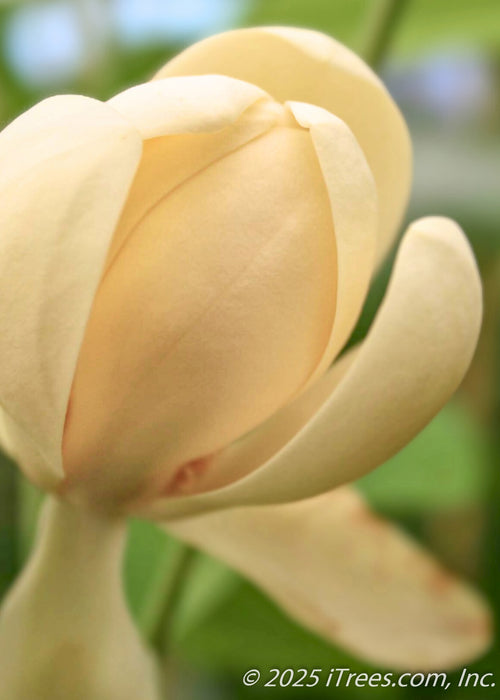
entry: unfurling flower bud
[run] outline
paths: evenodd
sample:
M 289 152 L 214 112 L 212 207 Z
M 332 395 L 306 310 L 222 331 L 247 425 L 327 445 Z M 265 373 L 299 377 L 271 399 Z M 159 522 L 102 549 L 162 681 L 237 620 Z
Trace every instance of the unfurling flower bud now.
M 378 78 L 353 53 L 321 34 L 297 30 L 267 29 L 228 33 L 197 44 L 169 63 L 153 81 L 122 92 L 106 103 L 75 96 L 51 97 L 17 119 L 0 135 L 0 158 L 9 164 L 0 177 L 3 283 L 0 311 L 6 330 L 0 339 L 1 438 L 34 481 L 64 497 L 109 511 L 137 512 L 162 518 L 246 503 L 281 502 L 319 494 L 367 472 L 403 446 L 435 413 L 454 391 L 471 359 L 480 323 L 481 295 L 475 263 L 463 234 L 453 222 L 437 218 L 415 222 L 403 240 L 389 291 L 371 332 L 354 358 L 329 367 L 344 346 L 359 316 L 374 270 L 393 240 L 407 200 L 411 169 L 410 143 L 404 119 Z
M 69 483 L 85 477 L 85 471 L 98 469 L 99 488 L 117 488 L 136 490 L 151 473 L 168 493 L 187 485 L 175 482 L 185 464 L 201 463 L 260 424 L 302 391 L 321 364 L 325 369 L 332 360 L 332 348 L 328 346 L 335 313 L 336 277 L 335 235 L 328 193 L 309 131 L 298 125 L 290 111 L 264 100 L 245 115 L 247 134 L 239 123 L 213 135 L 165 136 L 147 141 L 141 163 L 113 239 L 103 277 L 97 292 L 77 364 L 64 439 L 64 464 Z

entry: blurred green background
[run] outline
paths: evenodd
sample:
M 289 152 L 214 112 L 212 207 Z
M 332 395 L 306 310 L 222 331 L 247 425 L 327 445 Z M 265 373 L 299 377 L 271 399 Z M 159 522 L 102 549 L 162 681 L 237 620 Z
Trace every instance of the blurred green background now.
M 475 582 L 486 593 L 500 618 L 500 236 L 500 2 L 496 0 L 402 0 L 400 16 L 381 55 L 378 69 L 409 122 L 415 149 L 415 179 L 408 219 L 429 214 L 446 214 L 458 220 L 469 235 L 482 270 L 485 292 L 485 321 L 477 356 L 458 396 L 408 448 L 359 484 L 374 506 L 422 541 L 452 568 Z M 268 23 L 297 25 L 324 30 L 356 49 L 363 50 L 378 0 L 39 0 L 34 2 L 0 2 L 0 127 L 46 95 L 73 91 L 105 99 L 127 86 L 146 80 L 172 55 L 199 38 L 228 28 Z M 200 555 L 195 563 L 176 615 L 172 651 L 178 684 L 175 697 L 217 698 L 306 697 L 436 697 L 444 691 L 400 689 L 342 689 L 318 690 L 242 688 L 241 677 L 247 668 L 349 667 L 354 670 L 371 670 L 365 661 L 352 658 L 296 626 L 252 586 L 219 563 Z M 0 464 L 0 593 L 4 593 L 22 565 L 31 545 L 39 497 L 8 461 Z M 178 546 L 149 524 L 132 523 L 126 570 L 126 588 L 132 610 L 138 613 L 170 553 Z M 500 645 L 469 669 L 497 673 L 497 689 L 449 689 L 446 697 L 500 698 Z M 386 286 L 390 260 L 374 285 L 354 338 L 363 338 Z

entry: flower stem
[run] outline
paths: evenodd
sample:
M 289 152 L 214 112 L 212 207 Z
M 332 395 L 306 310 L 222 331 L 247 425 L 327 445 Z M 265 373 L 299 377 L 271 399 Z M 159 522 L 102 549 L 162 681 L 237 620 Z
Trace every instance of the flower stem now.
M 406 7 L 409 3 L 409 0 L 375 0 L 373 3 L 373 9 L 369 16 L 364 34 L 364 39 L 361 43 L 360 53 L 366 62 L 374 68 L 378 67 L 383 61 L 389 48 L 396 29 Z
M 191 573 L 197 557 L 197 553 L 195 549 L 179 543 L 173 556 L 171 552 L 165 557 L 159 570 L 149 597 L 150 602 L 144 616 L 144 623 L 142 627 L 152 646 L 160 655 L 164 656 L 170 645 L 172 634 L 172 625 L 184 588 L 185 583 Z
M 143 647 L 127 610 L 122 589 L 121 573 L 126 533 L 126 522 L 48 497 L 42 511 L 36 542 L 30 560 L 8 596 L 0 612 L 0 676 L 2 680 L 2 696 L 11 700 L 34 698 L 38 700 L 121 700 L 157 700 L 159 696 L 157 672 L 149 652 Z

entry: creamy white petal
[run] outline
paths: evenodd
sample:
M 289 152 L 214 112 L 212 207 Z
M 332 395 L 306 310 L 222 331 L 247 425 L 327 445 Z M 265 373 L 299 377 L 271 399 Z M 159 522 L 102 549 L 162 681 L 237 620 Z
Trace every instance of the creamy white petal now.
M 356 55 L 337 41 L 318 32 L 296 28 L 268 27 L 237 30 L 210 37 L 190 47 L 172 60 L 158 73 L 158 78 L 175 76 L 217 73 L 241 79 L 258 85 L 280 102 L 292 100 L 314 104 L 325 108 L 346 122 L 361 145 L 376 181 L 380 204 L 379 239 L 379 258 L 384 254 L 394 239 L 406 206 L 411 182 L 411 145 L 407 128 L 402 116 L 383 84 L 371 69 Z
M 331 335 L 323 357 L 310 380 L 311 381 L 322 375 L 346 342 L 355 325 L 365 299 L 372 273 L 377 244 L 378 206 L 376 186 L 365 158 L 350 129 L 344 122 L 325 110 L 309 104 L 290 102 L 289 107 L 299 124 L 310 131 L 329 195 L 334 225 L 337 256 L 337 288 L 335 317 Z
M 111 237 L 140 158 L 142 143 L 139 132 L 111 108 L 93 99 L 77 96 L 60 96 L 45 100 L 21 116 L 0 134 L 0 358 L 0 403 L 3 409 L 9 450 L 18 458 L 29 476 L 40 485 L 51 488 L 62 475 L 61 441 L 69 393 L 80 345 L 95 291 L 98 284 Z
M 263 422 L 324 373 L 352 330 L 368 287 L 376 241 L 376 188 L 365 158 L 351 131 L 342 121 L 318 107 L 293 102 L 282 115 L 283 122 L 227 154 L 218 142 L 223 155 L 172 186 L 170 172 L 179 139 L 150 140 L 112 245 L 117 251 L 99 290 L 83 344 L 72 392 L 72 413 L 65 432 L 65 466 L 77 483 L 99 461 L 99 475 L 92 480 L 113 492 L 117 481 L 131 493 L 137 480 L 146 482 L 147 492 L 169 492 L 193 461 L 217 452 Z M 181 141 L 189 156 L 194 144 L 207 151 L 207 142 L 184 137 Z M 141 217 L 138 204 L 152 191 L 158 196 Z M 141 315 L 141 334 L 134 339 L 137 315 Z M 160 183 L 167 183 L 169 196 L 159 196 Z M 230 145 L 235 137 L 231 130 L 225 134 Z M 116 245 L 128 237 L 127 247 Z
M 156 126 L 160 132 L 171 127 L 174 133 L 146 139 L 142 158 L 119 223 L 113 237 L 106 265 L 106 271 L 111 267 L 124 244 L 140 225 L 142 220 L 147 216 L 171 193 L 208 168 L 283 122 L 290 119 L 285 108 L 269 99 L 259 99 L 247 108 L 238 117 L 237 110 L 229 110 L 236 105 L 226 105 L 228 111 L 224 116 L 228 122 L 216 131 L 199 132 L 203 125 L 211 129 L 209 121 L 213 112 L 220 108 L 213 101 L 217 94 L 214 90 L 209 98 L 193 94 L 194 83 L 187 78 L 163 81 L 165 87 L 174 81 L 178 93 L 186 92 L 186 103 L 190 105 L 190 110 L 183 109 L 184 120 L 178 121 L 181 115 L 175 111 L 167 100 L 175 98 L 173 104 L 181 99 L 181 95 L 172 95 L 172 90 L 163 89 L 149 101 L 145 100 L 143 116 L 134 112 L 134 93 L 127 97 L 125 93 L 116 98 L 124 113 L 146 134 L 154 132 L 146 127 L 146 121 L 160 121 Z M 246 85 L 235 80 L 237 94 L 238 88 Z M 221 78 L 222 85 L 226 86 L 228 78 Z M 142 85 L 137 90 L 142 97 Z M 127 100 L 131 100 L 130 109 L 127 105 Z M 235 121 L 229 121 L 235 114 Z M 243 170 L 240 179 L 245 175 Z
M 231 483 L 245 476 L 269 460 L 290 440 L 299 432 L 330 396 L 343 379 L 358 355 L 361 348 L 357 346 L 346 353 L 336 362 L 324 376 L 317 380 L 302 394 L 296 399 L 288 404 L 266 421 L 255 431 L 232 444 L 213 458 L 207 469 L 196 476 L 195 482 L 198 492 L 213 490 Z
M 75 485 L 89 482 L 102 493 L 133 492 L 153 479 L 159 490 L 168 491 L 185 464 L 218 451 L 260 425 L 296 395 L 315 370 L 325 352 L 334 319 L 336 283 L 336 254 L 330 202 L 309 132 L 294 124 L 276 127 L 225 155 L 183 182 L 146 213 L 108 271 L 98 291 L 81 350 L 72 391 L 71 410 L 65 433 L 65 466 Z M 168 158 L 162 166 L 170 170 Z
M 461 666 L 481 654 L 491 641 L 491 621 L 488 607 L 478 594 L 442 567 L 401 531 L 371 513 L 353 489 L 345 488 L 294 504 L 233 509 L 169 523 L 169 531 L 228 563 L 268 593 L 291 617 L 323 637 L 378 665 L 409 671 L 441 670 Z
M 206 75 L 202 76 L 177 77 L 145 83 L 128 89 L 109 100 L 109 104 L 135 125 L 144 139 L 170 134 L 195 133 L 205 133 L 219 130 L 235 122 L 244 111 L 259 100 L 269 100 L 269 96 L 257 86 L 225 76 L 217 75 Z
M 470 362 L 477 342 L 482 312 L 481 285 L 475 261 L 466 238 L 455 222 L 442 218 L 426 218 L 413 223 L 403 241 L 385 299 L 358 356 L 341 382 L 311 420 L 264 464 L 233 484 L 204 494 L 174 499 L 162 499 L 146 508 L 147 514 L 160 518 L 182 516 L 233 505 L 285 502 L 315 495 L 357 478 L 384 462 L 414 437 L 447 401 L 459 384 Z M 259 430 L 248 436 L 247 448 L 252 451 L 253 440 L 259 440 Z M 217 469 L 216 458 L 210 468 Z

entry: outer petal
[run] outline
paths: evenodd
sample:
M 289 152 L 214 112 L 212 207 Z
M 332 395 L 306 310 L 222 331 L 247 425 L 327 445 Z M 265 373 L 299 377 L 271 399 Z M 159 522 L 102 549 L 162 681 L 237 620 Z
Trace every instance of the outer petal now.
M 270 97 L 261 89 L 243 81 L 217 75 L 174 78 L 141 84 L 118 94 L 110 100 L 109 104 L 136 126 L 144 139 L 170 134 L 187 133 L 206 133 L 216 131 L 234 123 L 245 110 L 256 102 Z
M 447 572 L 405 535 L 389 524 L 371 514 L 355 491 L 345 488 L 291 505 L 241 508 L 170 523 L 168 529 L 176 535 L 222 559 L 248 577 L 270 595 L 293 617 L 322 636 L 341 645 L 377 664 L 407 670 L 442 669 L 461 665 L 484 651 L 490 640 L 489 617 L 487 607 L 478 595 Z
M 113 110 L 97 101 L 77 95 L 49 98 L 21 116 L 0 134 L 0 317 L 2 325 L 0 336 L 0 397 L 7 436 L 7 448 L 19 459 L 29 475 L 39 484 L 49 488 L 62 476 L 61 441 L 69 393 L 82 336 L 112 234 L 140 158 L 142 143 L 139 133 Z
M 205 494 L 177 499 L 163 499 L 147 508 L 148 514 L 159 518 L 176 517 L 233 505 L 285 502 L 315 495 L 357 478 L 385 461 L 410 441 L 441 408 L 458 386 L 470 362 L 477 340 L 481 317 L 481 288 L 477 268 L 467 240 L 457 225 L 444 218 L 427 218 L 415 222 L 410 228 L 401 246 L 388 292 L 372 328 L 358 356 L 332 395 L 308 423 L 261 467 L 252 459 L 262 451 L 259 430 L 248 436 L 246 445 L 248 476 L 228 486 Z M 244 446 L 237 446 L 236 456 L 244 450 Z M 217 459 L 210 467 L 217 470 Z
M 377 243 L 377 217 L 378 211 L 376 186 L 363 154 L 349 129 L 342 121 L 325 110 L 312 105 L 292 102 L 289 106 L 295 118 L 301 126 L 310 130 L 311 136 L 324 177 L 331 204 L 334 224 L 337 255 L 337 288 L 335 317 L 331 335 L 323 357 L 310 381 L 322 375 L 346 342 L 357 320 L 366 296 L 372 272 Z
M 293 28 L 268 27 L 238 30 L 211 37 L 192 46 L 171 61 L 159 72 L 157 77 L 214 73 L 229 75 L 258 85 L 279 101 L 293 100 L 314 104 L 325 108 L 345 121 L 354 133 L 364 152 L 376 180 L 380 204 L 379 241 L 379 255 L 383 255 L 394 238 L 407 202 L 411 178 L 411 146 L 406 125 L 399 111 L 383 84 L 363 61 L 343 45 L 321 33 Z

